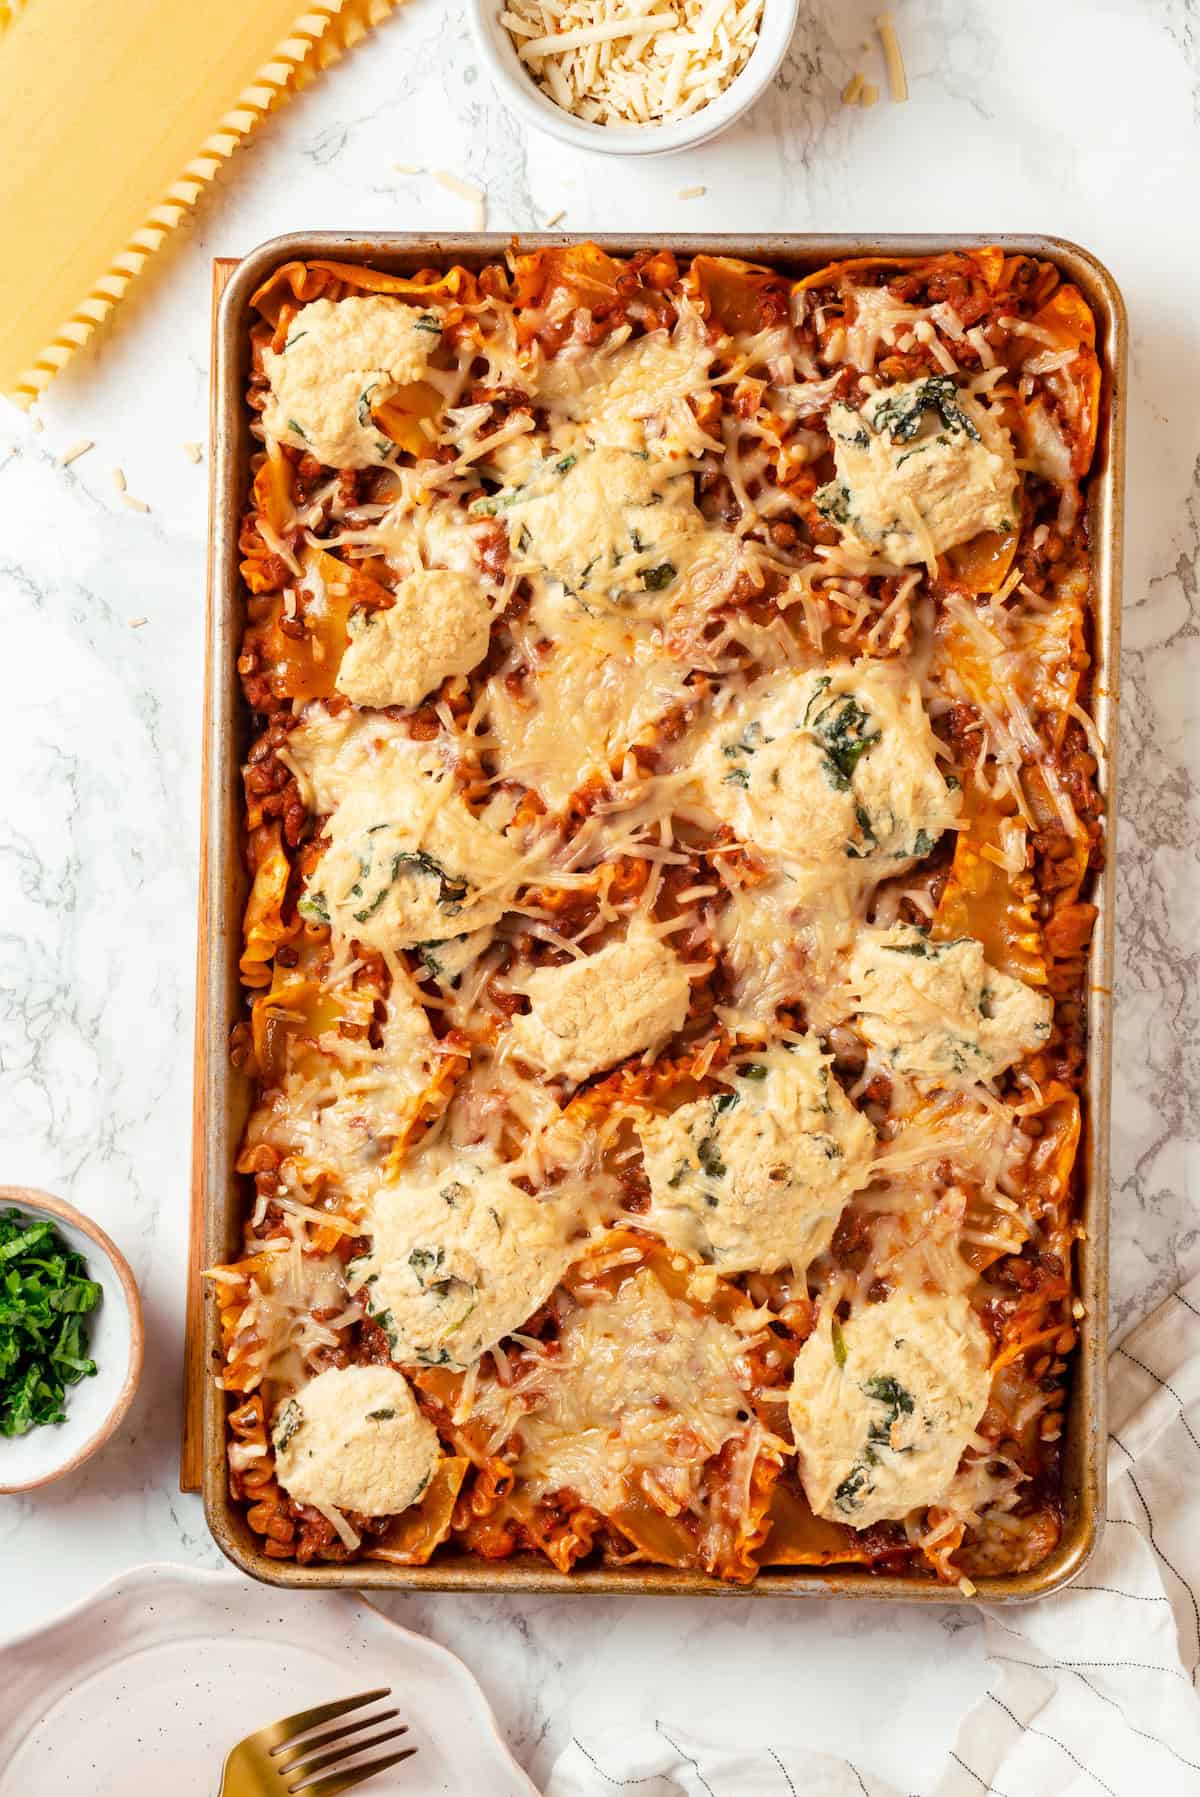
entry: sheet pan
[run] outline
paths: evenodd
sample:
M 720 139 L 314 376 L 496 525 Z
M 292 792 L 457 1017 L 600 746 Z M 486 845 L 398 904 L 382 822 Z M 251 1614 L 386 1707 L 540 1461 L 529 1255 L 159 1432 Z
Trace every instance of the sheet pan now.
M 1106 1455 L 1107 1261 L 1117 687 L 1119 658 L 1127 329 L 1122 295 L 1108 270 L 1087 251 L 1058 237 L 1036 236 L 598 235 L 594 240 L 617 257 L 666 246 L 682 259 L 701 252 L 767 263 L 798 276 L 845 257 L 922 255 L 992 243 L 1054 262 L 1080 289 L 1096 313 L 1103 385 L 1097 456 L 1088 494 L 1094 576 L 1094 718 L 1109 755 L 1101 776 L 1108 816 L 1108 861 L 1091 897 L 1100 909 L 1090 959 L 1089 1060 L 1085 1097 L 1078 1288 L 1086 1308 L 1074 1367 L 1065 1438 L 1065 1522 L 1060 1544 L 1048 1559 L 1028 1573 L 979 1579 L 978 1602 L 1018 1602 L 1060 1589 L 1083 1568 L 1103 1529 Z M 228 1060 L 229 1032 L 243 1011 L 237 968 L 246 884 L 239 853 L 240 767 L 251 737 L 236 668 L 243 617 L 236 544 L 252 449 L 245 408 L 251 295 L 277 266 L 292 259 L 331 258 L 403 273 L 456 262 L 475 269 L 506 254 L 514 240 L 501 234 L 422 235 L 317 233 L 276 238 L 246 256 L 228 282 L 214 322 L 212 477 L 192 1196 L 203 1212 L 206 1265 L 228 1260 L 239 1251 L 244 1199 L 232 1164 L 250 1103 L 249 1081 Z M 206 1516 L 216 1541 L 233 1563 L 257 1579 L 283 1587 L 709 1596 L 753 1600 L 774 1597 L 850 1598 L 942 1604 L 963 1602 L 959 1590 L 909 1575 L 879 1575 L 857 1568 L 765 1568 L 751 1587 L 734 1586 L 693 1571 L 644 1566 L 586 1569 L 565 1576 L 535 1555 L 488 1562 L 447 1549 L 426 1566 L 405 1568 L 371 1561 L 306 1567 L 267 1558 L 227 1490 L 225 1399 L 210 1376 L 221 1364 L 216 1305 L 211 1291 L 204 1299 L 203 1490 Z M 567 240 L 556 233 L 521 237 L 522 250 Z

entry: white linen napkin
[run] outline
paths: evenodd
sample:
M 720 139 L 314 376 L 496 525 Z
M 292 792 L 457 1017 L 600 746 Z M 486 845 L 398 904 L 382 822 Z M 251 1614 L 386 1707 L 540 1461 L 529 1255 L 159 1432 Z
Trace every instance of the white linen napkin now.
M 866 1749 L 851 1761 L 813 1752 L 785 1735 L 738 1750 L 706 1744 L 666 1718 L 631 1732 L 626 1722 L 588 1739 L 574 1737 L 553 1768 L 545 1797 L 593 1797 L 626 1789 L 641 1797 L 1027 1797 L 1139 1797 L 1196 1797 L 1200 1790 L 1200 1500 L 1200 1282 L 1199 1275 L 1170 1298 L 1116 1350 L 1111 1360 L 1108 1524 L 1098 1550 L 1075 1584 L 1059 1595 L 1022 1607 L 981 1606 L 986 1655 L 996 1674 L 983 1700 L 965 1713 L 945 1765 L 917 1791 L 872 1774 Z M 887 1727 L 903 1730 L 904 1717 L 892 1715 Z M 766 1632 L 755 1631 L 757 1645 L 766 1650 Z

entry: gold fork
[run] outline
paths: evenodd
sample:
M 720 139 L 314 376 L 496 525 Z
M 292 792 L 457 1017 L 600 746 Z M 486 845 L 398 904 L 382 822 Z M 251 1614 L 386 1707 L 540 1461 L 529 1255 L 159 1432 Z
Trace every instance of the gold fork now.
M 407 1733 L 407 1724 L 366 1739 L 355 1739 L 364 1731 L 394 1719 L 400 1712 L 391 1708 L 301 1741 L 299 1737 L 354 1710 L 391 1695 L 389 1687 L 315 1707 L 280 1720 L 243 1739 L 231 1751 L 225 1763 L 220 1797 L 285 1797 L 286 1793 L 300 1793 L 300 1797 L 336 1797 L 415 1754 L 415 1746 L 339 1770 L 325 1771 L 338 1763 Z

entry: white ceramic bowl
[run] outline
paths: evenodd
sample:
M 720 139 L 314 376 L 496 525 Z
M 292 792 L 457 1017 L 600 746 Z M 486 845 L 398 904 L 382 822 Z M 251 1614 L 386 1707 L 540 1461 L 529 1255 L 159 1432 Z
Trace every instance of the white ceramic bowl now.
M 97 1363 L 97 1373 L 66 1389 L 64 1423 L 43 1425 L 14 1438 L 0 1436 L 0 1494 L 28 1491 L 47 1484 L 78 1468 L 105 1444 L 118 1427 L 133 1400 L 142 1368 L 144 1337 L 141 1305 L 137 1287 L 127 1262 L 105 1232 L 71 1205 L 38 1190 L 0 1185 L 0 1212 L 14 1206 L 29 1217 L 50 1219 L 66 1242 L 86 1259 L 88 1276 L 102 1286 L 102 1300 L 93 1313 L 88 1353 Z
M 714 138 L 748 110 L 769 87 L 782 62 L 795 28 L 800 0 L 765 0 L 758 38 L 746 65 L 715 101 L 674 124 L 616 127 L 595 124 L 574 117 L 546 95 L 521 63 L 508 32 L 500 22 L 503 0 L 467 0 L 467 9 L 478 51 L 504 103 L 525 125 L 548 133 L 575 147 L 624 156 L 661 155 L 693 147 Z

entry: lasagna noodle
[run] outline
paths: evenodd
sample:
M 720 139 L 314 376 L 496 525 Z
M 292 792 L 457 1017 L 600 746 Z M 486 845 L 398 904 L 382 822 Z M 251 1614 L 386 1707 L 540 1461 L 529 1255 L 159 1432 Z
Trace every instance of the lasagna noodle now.
M 123 0 L 119 7 L 89 8 L 84 25 L 72 0 L 32 0 L 0 15 L 0 85 L 5 93 L 6 175 L 0 195 L 0 229 L 12 255 L 0 305 L 0 389 L 27 407 L 109 313 L 146 262 L 199 199 L 219 169 L 262 120 L 339 57 L 390 11 L 396 0 L 259 0 L 249 9 L 233 0 Z

